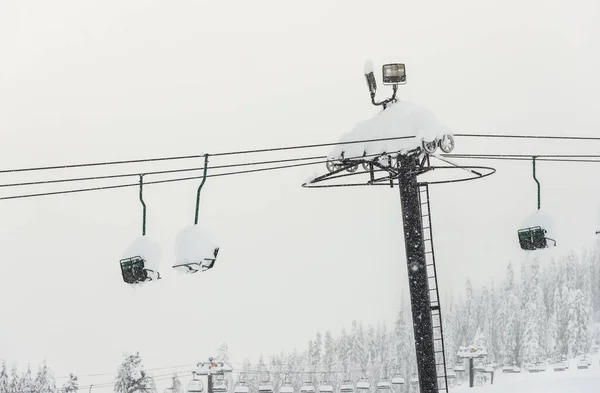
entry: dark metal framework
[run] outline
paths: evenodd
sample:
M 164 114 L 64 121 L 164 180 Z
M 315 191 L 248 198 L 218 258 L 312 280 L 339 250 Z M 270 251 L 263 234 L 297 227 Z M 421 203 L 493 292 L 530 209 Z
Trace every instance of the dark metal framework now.
M 430 162 L 430 156 L 419 147 L 402 153 L 384 154 L 374 157 L 365 155 L 359 158 L 349 159 L 343 157 L 335 162 L 330 161 L 326 164 L 329 172 L 301 186 L 308 188 L 384 185 L 391 187 L 398 186 L 401 200 L 406 257 L 417 362 L 420 389 L 421 393 L 437 393 L 441 391 L 448 391 L 441 310 L 431 226 L 431 218 L 428 185 L 458 182 L 483 178 L 495 173 L 495 168 L 478 166 L 433 166 Z M 419 182 L 417 176 L 439 169 L 461 169 L 471 174 L 465 178 L 426 182 Z M 367 173 L 368 181 L 337 184 L 331 184 L 332 181 Z M 357 171 L 360 164 L 365 171 Z M 444 159 L 437 157 L 442 161 L 449 162 Z

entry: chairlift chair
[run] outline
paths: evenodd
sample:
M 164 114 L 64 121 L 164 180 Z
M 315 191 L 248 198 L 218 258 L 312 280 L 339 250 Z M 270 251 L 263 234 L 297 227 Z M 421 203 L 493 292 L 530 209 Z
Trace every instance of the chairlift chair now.
M 358 381 L 356 385 L 357 393 L 360 393 L 369 392 L 371 387 L 370 382 L 368 378 L 363 376 Z
M 249 389 L 250 390 L 248 385 L 247 382 L 243 381 L 238 381 L 234 388 L 234 393 L 249 393 Z
M 294 393 L 295 391 L 295 390 L 291 382 L 287 380 L 285 380 L 279 390 L 279 393 Z
M 214 383 L 213 386 L 213 393 L 227 393 L 228 391 L 228 387 L 227 382 L 224 378 L 217 378 Z M 220 377 L 223 377 L 223 375 L 220 375 Z
M 341 385 L 340 388 L 340 393 L 354 393 L 355 390 L 352 381 L 348 380 L 344 380 Z
M 258 392 L 261 393 L 272 393 L 274 392 L 273 388 L 273 384 L 269 381 L 263 381 L 258 387 Z
M 535 226 L 518 230 L 518 236 L 521 249 L 530 251 L 539 249 L 548 248 L 548 241 L 553 242 L 553 246 L 556 246 L 556 241 L 552 239 L 546 237 L 547 231 L 539 226 Z
M 397 387 L 404 385 L 405 381 L 401 374 L 397 373 L 392 376 L 391 382 L 392 386 Z
M 587 359 L 585 358 L 581 358 L 583 359 L 578 360 L 577 365 L 577 369 L 588 369 L 589 367 L 589 363 Z
M 390 380 L 386 378 L 381 378 L 377 383 L 377 392 L 380 393 L 387 393 L 391 391 L 391 385 Z
M 318 388 L 318 392 L 321 393 L 333 393 L 334 389 L 332 384 L 328 381 L 322 381 L 319 386 Z
M 146 243 L 148 240 L 146 233 L 146 205 L 143 199 L 143 175 L 140 175 L 139 188 L 139 198 L 143 208 L 142 237 L 132 244 L 133 250 L 127 249 L 126 253 L 130 252 L 134 255 L 128 255 L 124 258 L 120 260 L 120 265 L 123 281 L 128 284 L 137 284 L 143 282 L 157 280 L 161 279 L 159 272 L 148 268 L 146 258 L 136 254 L 141 251 L 135 251 L 135 245 L 139 247 L 141 239 L 145 239 Z
M 194 375 L 191 381 L 189 382 L 187 392 L 190 393 L 203 393 L 204 389 L 204 385 L 202 381 L 201 380 L 196 378 L 196 374 L 194 372 Z
M 530 251 L 547 248 L 549 241 L 553 243 L 553 246 L 556 246 L 556 240 L 552 239 L 546 237 L 547 230 L 539 226 L 533 226 L 518 230 L 518 237 L 520 246 L 522 250 Z M 541 187 L 536 175 L 536 156 L 532 157 L 533 165 L 533 178 L 537 185 L 537 208 L 539 212 L 541 205 L 540 199 L 541 191 Z
M 300 393 L 315 393 L 315 388 L 313 384 L 309 381 L 304 381 L 300 389 Z

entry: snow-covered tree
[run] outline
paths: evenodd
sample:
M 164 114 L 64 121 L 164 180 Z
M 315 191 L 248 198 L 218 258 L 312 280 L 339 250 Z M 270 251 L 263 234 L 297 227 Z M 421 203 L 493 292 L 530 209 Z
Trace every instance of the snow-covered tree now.
M 13 365 L 10 375 L 10 382 L 9 387 L 8 389 L 10 393 L 21 393 L 21 380 L 18 374 L 17 366 Z
M 32 377 L 31 368 L 29 364 L 27 368 L 27 369 L 22 378 L 21 381 L 20 391 L 23 393 L 33 393 L 35 392 L 35 388 L 34 383 Z
M 184 389 L 178 376 L 177 373 L 174 373 L 171 380 L 171 385 L 172 393 L 184 393 Z
M 72 373 L 70 373 L 69 376 L 68 380 L 62 385 L 62 390 L 66 393 L 77 393 L 79 388 L 78 379 L 79 378 Z
M 343 371 L 347 372 L 350 366 L 351 358 L 351 345 L 350 338 L 346 332 L 347 331 L 343 328 L 341 332 L 340 338 L 337 343 L 337 357 L 342 366 Z
M 225 341 L 219 347 L 217 350 L 217 359 L 218 359 L 224 362 L 229 362 L 229 354 L 228 347 Z
M 156 383 L 153 377 L 149 377 L 147 388 L 150 393 L 158 393 L 158 389 L 157 388 Z
M 34 391 L 37 393 L 43 393 L 54 392 L 56 389 L 56 385 L 52 371 L 48 368 L 45 359 L 43 363 L 38 370 L 34 383 Z
M 5 362 L 3 360 L 0 370 L 0 393 L 10 393 L 9 386 L 9 377 L 8 370 L 7 370 Z
M 589 332 L 589 319 L 588 308 L 584 298 L 583 292 L 580 289 L 570 290 L 570 303 L 568 329 L 569 339 L 568 343 L 569 347 L 569 355 L 576 356 L 585 354 L 589 351 L 591 342 Z
M 132 393 L 136 392 L 151 393 L 151 382 L 144 369 L 142 360 L 138 352 L 135 354 L 125 354 L 125 357 L 118 369 L 114 387 L 115 393 Z
M 322 359 L 322 355 L 323 351 L 322 350 L 323 342 L 322 337 L 320 332 L 317 332 L 315 340 L 313 343 L 313 352 L 312 357 L 317 367 L 321 365 Z
M 331 333 L 329 330 L 325 332 L 324 340 L 323 367 L 325 371 L 329 372 L 333 369 L 335 362 L 335 352 L 334 341 Z

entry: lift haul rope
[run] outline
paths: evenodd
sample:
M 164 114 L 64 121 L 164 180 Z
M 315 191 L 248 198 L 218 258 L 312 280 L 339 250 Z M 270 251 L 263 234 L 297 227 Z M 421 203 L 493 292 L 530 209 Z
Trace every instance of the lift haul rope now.
M 538 161 L 589 163 L 600 163 L 600 155 L 526 154 L 441 154 L 442 157 L 461 159 L 504 160 L 525 161 L 530 161 L 532 156 L 536 156 Z M 206 175 L 209 177 L 218 177 L 292 168 L 326 163 L 327 156 L 310 156 L 284 159 L 249 162 L 212 166 L 212 169 L 222 169 L 249 166 L 276 164 L 305 161 L 313 161 L 303 163 L 275 166 L 264 168 L 226 172 Z M 101 180 L 154 175 L 163 175 L 204 170 L 203 166 L 156 171 L 136 172 L 97 176 L 75 177 L 58 179 L 0 184 L 0 188 L 18 187 L 87 181 Z M 186 156 L 177 156 L 101 162 L 10 169 L 6 170 L 0 170 L 0 175 L 3 174 L 92 167 L 181 160 L 202 158 L 204 155 L 190 155 Z M 303 149 L 349 144 L 396 140 L 414 138 L 414 136 L 382 138 L 341 142 L 286 146 L 270 148 L 225 152 L 209 154 L 211 157 L 240 155 Z M 111 185 L 16 195 L 0 197 L 0 200 L 18 199 L 104 190 L 138 186 L 139 183 Z M 600 141 L 600 137 L 532 135 L 472 134 L 453 134 L 458 137 L 524 139 L 571 140 Z M 160 184 L 201 179 L 202 175 L 144 182 L 145 185 Z M 380 154 L 367 155 L 375 157 Z

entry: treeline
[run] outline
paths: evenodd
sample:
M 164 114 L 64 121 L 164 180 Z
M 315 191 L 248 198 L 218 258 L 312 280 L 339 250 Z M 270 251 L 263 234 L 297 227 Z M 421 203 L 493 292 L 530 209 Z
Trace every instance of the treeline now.
M 77 377 L 71 374 L 66 382 L 58 389 L 57 388 L 53 373 L 44 360 L 44 363 L 39 368 L 34 378 L 31 368 L 29 364 L 23 373 L 19 373 L 17 367 L 13 365 L 10 371 L 7 369 L 5 361 L 3 362 L 0 371 L 0 393 L 54 393 L 58 390 L 66 393 L 76 393 L 78 390 L 78 384 Z
M 476 289 L 468 279 L 464 294 L 456 296 L 451 293 L 442 300 L 445 349 L 448 366 L 452 368 L 461 360 L 456 357 L 459 347 L 473 344 L 486 346 L 489 353 L 488 362 L 498 364 L 516 364 L 520 366 L 537 361 L 556 361 L 562 356 L 573 357 L 591 353 L 600 342 L 600 250 L 597 244 L 578 254 L 571 250 L 564 255 L 547 259 L 541 254 L 521 263 L 520 274 L 516 274 L 512 263 L 508 264 L 506 274 L 497 287 L 494 282 Z M 344 329 L 335 337 L 330 331 L 316 334 L 303 351 L 284 352 L 271 356 L 267 363 L 261 354 L 257 367 L 246 360 L 243 370 L 250 385 L 254 389 L 270 373 L 274 386 L 280 386 L 286 374 L 295 387 L 299 388 L 304 380 L 312 380 L 314 384 L 324 379 L 334 382 L 350 379 L 355 382 L 361 377 L 368 377 L 373 387 L 379 378 L 400 374 L 409 386 L 411 378 L 416 377 L 416 363 L 411 315 L 407 309 L 397 313 L 395 324 L 390 328 L 383 324 L 365 326 L 360 321 L 353 321 L 348 331 Z

